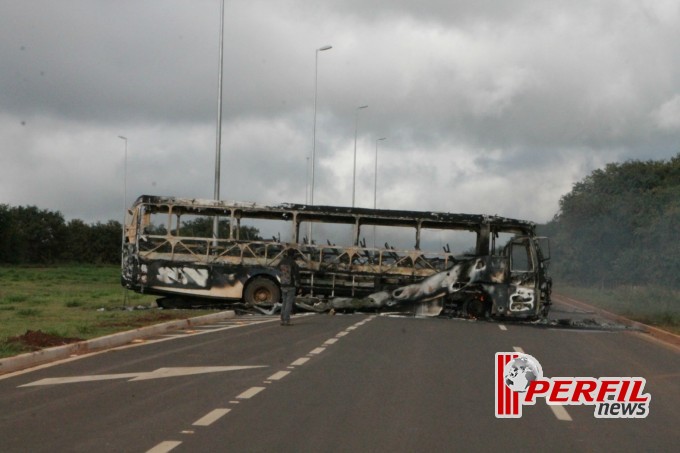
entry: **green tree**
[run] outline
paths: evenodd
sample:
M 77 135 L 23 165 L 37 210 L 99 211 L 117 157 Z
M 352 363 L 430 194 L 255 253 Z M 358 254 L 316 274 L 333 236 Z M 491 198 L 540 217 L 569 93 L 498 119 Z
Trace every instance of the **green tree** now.
M 680 154 L 669 161 L 632 161 L 608 165 L 603 169 L 596 170 L 573 187 L 571 192 L 561 198 L 559 212 L 545 228 L 553 233 L 554 269 L 564 278 L 578 283 L 608 285 L 634 282 L 638 284 L 653 283 L 677 287 L 680 258 L 678 251 L 678 217 L 680 198 Z

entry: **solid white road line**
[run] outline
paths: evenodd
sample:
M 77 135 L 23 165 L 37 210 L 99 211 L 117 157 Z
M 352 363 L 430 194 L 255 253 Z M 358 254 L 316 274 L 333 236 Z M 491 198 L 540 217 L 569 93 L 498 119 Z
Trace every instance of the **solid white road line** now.
M 216 409 L 212 411 L 200 419 L 193 423 L 194 426 L 208 426 L 210 425 L 226 414 L 232 410 L 224 407 L 223 409 Z

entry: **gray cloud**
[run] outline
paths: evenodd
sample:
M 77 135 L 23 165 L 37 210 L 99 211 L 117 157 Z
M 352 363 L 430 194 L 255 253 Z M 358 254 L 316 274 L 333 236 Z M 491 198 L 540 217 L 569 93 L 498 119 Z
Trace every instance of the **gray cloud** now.
M 312 148 L 315 48 L 331 43 L 333 50 L 319 53 L 316 189 L 315 202 L 350 205 L 356 106 L 369 104 L 358 116 L 357 205 L 372 207 L 375 139 L 388 137 L 380 146 L 378 203 L 381 207 L 494 213 L 546 221 L 556 212 L 558 199 L 594 168 L 624 159 L 662 159 L 676 155 L 680 128 L 680 65 L 677 57 L 680 38 L 680 10 L 677 1 L 613 0 L 554 2 L 373 1 L 375 2 L 226 1 L 222 198 L 274 203 L 304 202 Z M 90 221 L 118 218 L 122 209 L 123 143 L 117 136 L 128 136 L 128 203 L 140 192 L 211 198 L 214 169 L 219 0 L 10 2 L 4 6 L 0 24 L 0 203 L 34 204 Z

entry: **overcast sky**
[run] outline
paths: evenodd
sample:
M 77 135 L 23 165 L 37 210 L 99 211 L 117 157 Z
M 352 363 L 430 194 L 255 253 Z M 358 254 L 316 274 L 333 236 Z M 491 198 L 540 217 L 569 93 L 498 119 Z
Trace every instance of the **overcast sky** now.
M 565 1 L 351 0 L 227 0 L 225 6 L 221 199 L 264 203 L 305 202 L 312 156 L 316 49 L 330 44 L 334 48 L 318 53 L 318 89 L 314 202 L 318 204 L 351 205 L 355 130 L 357 134 L 356 206 L 373 207 L 376 139 L 387 137 L 378 144 L 378 208 L 497 214 L 545 223 L 557 212 L 559 199 L 594 169 L 630 159 L 667 159 L 680 152 L 680 4 L 678 0 L 573 0 Z M 0 204 L 37 206 L 90 222 L 122 218 L 125 142 L 117 136 L 128 137 L 127 204 L 142 194 L 212 198 L 214 189 L 220 0 L 0 0 Z

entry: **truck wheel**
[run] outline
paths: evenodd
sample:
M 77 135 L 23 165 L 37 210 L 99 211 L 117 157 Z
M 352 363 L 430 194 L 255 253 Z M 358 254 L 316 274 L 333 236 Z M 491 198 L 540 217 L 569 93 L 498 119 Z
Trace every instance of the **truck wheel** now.
M 281 299 L 281 291 L 277 284 L 271 280 L 265 277 L 256 277 L 248 283 L 245 289 L 243 299 L 247 305 L 267 306 L 271 306 L 280 301 Z

